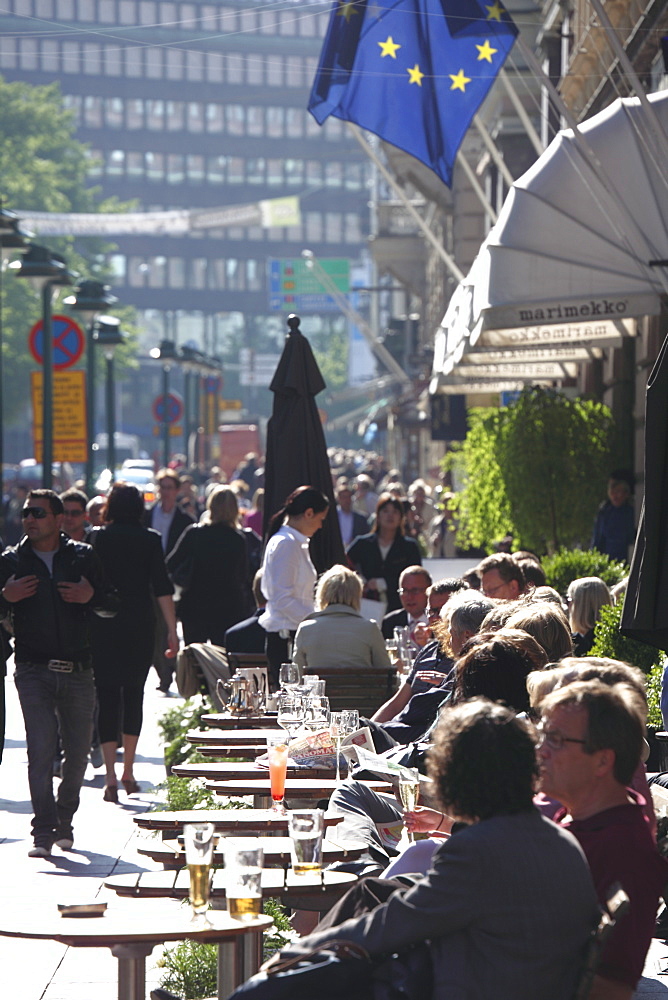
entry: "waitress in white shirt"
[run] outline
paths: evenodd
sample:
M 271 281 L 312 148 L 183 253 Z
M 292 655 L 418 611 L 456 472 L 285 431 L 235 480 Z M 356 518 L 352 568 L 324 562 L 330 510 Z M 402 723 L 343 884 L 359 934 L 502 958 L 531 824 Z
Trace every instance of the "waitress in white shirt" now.
M 269 525 L 269 534 L 262 565 L 262 589 L 267 599 L 266 609 L 258 620 L 267 633 L 265 649 L 269 665 L 270 684 L 273 690 L 278 689 L 280 664 L 290 659 L 291 642 L 300 623 L 314 611 L 314 591 L 317 575 L 309 554 L 309 540 L 322 526 L 327 515 L 329 500 L 321 491 L 311 486 L 301 486 L 291 494 L 282 508 L 273 515 Z

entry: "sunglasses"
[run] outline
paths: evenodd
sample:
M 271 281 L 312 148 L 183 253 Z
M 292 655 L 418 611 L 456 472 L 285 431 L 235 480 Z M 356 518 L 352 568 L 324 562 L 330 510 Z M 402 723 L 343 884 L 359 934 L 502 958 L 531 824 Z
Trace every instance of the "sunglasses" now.
M 38 520 L 46 518 L 48 513 L 46 509 L 38 506 L 28 506 L 21 509 L 21 519 L 26 519 L 29 515 Z

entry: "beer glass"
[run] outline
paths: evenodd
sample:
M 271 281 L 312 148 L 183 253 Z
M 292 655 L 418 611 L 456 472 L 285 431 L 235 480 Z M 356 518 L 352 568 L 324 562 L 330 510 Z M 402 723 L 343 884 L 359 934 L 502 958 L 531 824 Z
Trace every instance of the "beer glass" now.
M 262 890 L 261 879 L 263 864 L 263 851 L 257 838 L 226 838 L 224 842 L 225 886 L 228 913 L 232 918 L 242 921 L 249 921 L 261 913 L 262 905 Z
M 213 823 L 190 823 L 184 825 L 184 840 L 186 859 L 190 877 L 190 901 L 193 913 L 193 924 L 204 925 L 209 922 L 206 913 L 209 901 L 210 871 L 214 842 L 214 832 L 215 828 Z

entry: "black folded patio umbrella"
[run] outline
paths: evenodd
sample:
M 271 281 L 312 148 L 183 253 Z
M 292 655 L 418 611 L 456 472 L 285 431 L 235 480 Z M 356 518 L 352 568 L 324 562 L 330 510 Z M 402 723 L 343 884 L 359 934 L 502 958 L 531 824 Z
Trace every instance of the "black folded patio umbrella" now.
M 330 499 L 329 512 L 321 530 L 312 538 L 310 546 L 311 558 L 319 574 L 337 563 L 346 563 L 337 515 L 325 438 L 315 399 L 326 386 L 308 341 L 299 330 L 299 317 L 291 313 L 287 320 L 289 331 L 282 354 L 270 387 L 274 395 L 272 415 L 268 423 L 265 471 L 264 526 L 265 539 L 269 518 L 284 504 L 287 497 L 299 486 L 308 485 L 318 488 Z
M 668 650 L 668 338 L 666 338 L 648 380 L 646 394 L 645 447 L 645 492 L 621 623 L 622 633 L 663 650 Z

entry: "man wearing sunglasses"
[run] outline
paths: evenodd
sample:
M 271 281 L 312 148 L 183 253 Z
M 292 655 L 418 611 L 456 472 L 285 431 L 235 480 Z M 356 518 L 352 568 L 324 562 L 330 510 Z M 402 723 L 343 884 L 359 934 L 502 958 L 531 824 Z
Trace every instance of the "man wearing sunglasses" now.
M 76 541 L 87 542 L 91 529 L 86 516 L 86 510 L 88 499 L 85 493 L 75 488 L 71 488 L 60 494 L 60 498 L 63 503 L 63 530 L 68 536 Z
M 72 818 L 77 808 L 90 746 L 95 695 L 88 624 L 92 612 L 108 617 L 118 610 L 117 595 L 107 581 L 96 553 L 88 544 L 75 541 L 62 532 L 63 504 L 55 491 L 40 489 L 29 492 L 21 512 L 26 536 L 17 545 L 6 548 L 0 557 L 0 612 L 10 615 L 15 643 L 15 679 L 25 723 L 28 754 L 28 775 L 33 812 L 31 857 L 49 857 L 54 842 L 64 850 L 73 846 Z M 55 801 L 53 793 L 52 762 L 59 728 L 64 754 L 62 777 Z

